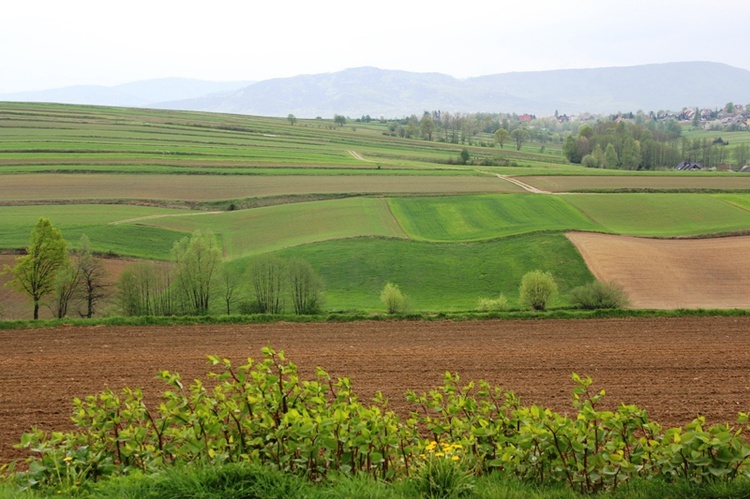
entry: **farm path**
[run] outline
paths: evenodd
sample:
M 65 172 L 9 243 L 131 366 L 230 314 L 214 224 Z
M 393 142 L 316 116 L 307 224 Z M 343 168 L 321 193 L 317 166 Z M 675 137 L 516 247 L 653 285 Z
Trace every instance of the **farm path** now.
M 147 220 L 170 217 L 198 216 L 201 215 L 214 215 L 222 213 L 221 211 L 211 211 L 207 212 L 186 213 L 172 214 L 158 214 L 131 218 L 117 221 L 109 222 L 109 225 L 117 225 Z
M 353 157 L 358 160 L 364 161 L 367 162 L 375 163 L 377 161 L 367 159 L 365 158 L 355 151 L 351 150 L 346 151 Z
M 536 194 L 553 194 L 552 192 L 539 189 L 531 185 L 521 181 L 511 176 L 489 172 L 481 170 L 475 170 L 478 172 L 490 175 L 493 175 L 505 181 L 513 184 L 523 189 L 528 192 Z
M 349 377 L 361 401 L 367 401 L 377 391 L 383 391 L 392 409 L 403 416 L 413 409 L 405 400 L 406 390 L 421 392 L 441 386 L 445 371 L 459 372 L 462 384 L 482 379 L 520 395 L 524 404 L 540 404 L 558 411 L 571 412 L 572 372 L 594 377 L 594 389 L 607 389 L 601 410 L 612 410 L 622 403 L 633 403 L 648 410 L 651 419 L 667 426 L 684 425 L 701 413 L 712 423 L 734 421 L 738 411 L 749 411 L 750 399 L 750 316 L 738 317 L 705 317 L 566 320 L 411 321 L 367 321 L 351 323 L 282 323 L 243 325 L 76 327 L 0 331 L 0 463 L 23 457 L 22 451 L 11 448 L 32 425 L 46 431 L 71 429 L 72 398 L 99 393 L 107 387 L 117 391 L 124 387 L 143 387 L 147 403 L 152 405 L 167 386 L 154 378 L 160 369 L 179 372 L 186 383 L 205 376 L 209 368 L 205 355 L 214 354 L 230 358 L 236 366 L 246 362 L 248 356 L 259 359 L 261 348 L 268 345 L 283 351 L 298 367 L 302 379 L 311 379 L 319 365 L 333 377 Z
M 576 247 L 594 276 L 601 281 L 614 281 L 623 286 L 630 300 L 630 305 L 635 308 L 675 309 L 684 308 L 702 308 L 713 309 L 750 308 L 750 261 L 746 258 L 750 247 L 750 236 L 745 236 L 699 239 L 677 239 L 667 240 L 582 232 L 571 232 L 566 235 Z

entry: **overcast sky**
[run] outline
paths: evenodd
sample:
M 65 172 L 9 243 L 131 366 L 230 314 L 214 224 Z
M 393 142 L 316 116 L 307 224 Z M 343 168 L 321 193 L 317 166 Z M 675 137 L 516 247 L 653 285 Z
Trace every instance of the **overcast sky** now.
M 220 81 L 235 80 L 256 80 L 335 71 L 362 66 L 422 72 L 440 72 L 460 78 L 518 71 L 620 66 L 683 61 L 715 61 L 750 70 L 750 1 L 744 0 L 584 0 L 442 1 L 382 0 L 363 2 L 355 0 L 273 0 L 253 1 L 207 0 L 199 2 L 164 0 L 19 0 L 6 2 L 0 11 L 0 93 L 53 88 L 78 84 L 114 85 L 138 80 L 176 76 Z

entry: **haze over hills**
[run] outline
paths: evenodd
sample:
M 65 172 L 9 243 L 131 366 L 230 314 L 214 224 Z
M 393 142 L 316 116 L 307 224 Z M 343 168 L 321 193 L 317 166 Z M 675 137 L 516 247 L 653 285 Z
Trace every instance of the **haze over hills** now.
M 750 71 L 712 62 L 681 62 L 624 67 L 507 73 L 462 79 L 439 73 L 420 73 L 364 67 L 336 72 L 266 80 L 259 82 L 210 82 L 177 78 L 144 81 L 110 87 L 83 86 L 39 92 L 0 95 L 0 100 L 25 100 L 222 112 L 270 116 L 286 116 L 291 113 L 300 118 L 332 117 L 335 113 L 357 118 L 364 115 L 394 117 L 421 113 L 426 110 L 441 110 L 453 112 L 511 112 L 550 115 L 555 112 L 573 114 L 582 112 L 601 113 L 637 111 L 679 110 L 686 106 L 717 109 L 729 101 L 744 104 L 750 101 Z

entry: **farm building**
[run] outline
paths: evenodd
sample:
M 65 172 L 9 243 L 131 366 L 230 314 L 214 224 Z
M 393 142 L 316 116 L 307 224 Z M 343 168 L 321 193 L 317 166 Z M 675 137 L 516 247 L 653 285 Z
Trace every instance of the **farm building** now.
M 675 170 L 684 171 L 688 171 L 701 170 L 702 168 L 701 164 L 692 162 L 684 161 L 675 167 Z

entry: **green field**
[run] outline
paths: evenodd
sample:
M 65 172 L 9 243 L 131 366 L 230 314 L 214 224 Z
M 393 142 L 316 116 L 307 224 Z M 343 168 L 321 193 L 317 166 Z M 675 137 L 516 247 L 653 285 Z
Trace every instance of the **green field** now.
M 472 241 L 540 231 L 583 230 L 596 230 L 600 227 L 587 218 L 559 197 L 521 194 L 513 195 L 413 198 L 395 198 L 390 201 L 391 208 L 409 236 L 417 240 L 438 241 Z
M 728 203 L 715 195 L 699 194 L 571 194 L 564 197 L 572 206 L 577 208 L 601 226 L 603 230 L 613 233 L 656 237 L 669 236 L 694 236 L 747 231 L 750 227 L 750 212 Z M 749 195 L 736 195 L 735 199 L 750 199 Z
M 353 123 L 338 128 L 329 120 L 299 120 L 294 126 L 284 119 L 224 114 L 45 104 L 0 103 L 0 250 L 23 249 L 38 218 L 49 217 L 72 246 L 85 233 L 97 252 L 168 261 L 173 243 L 197 230 L 215 233 L 230 266 L 243 273 L 254 256 L 267 253 L 304 257 L 325 280 L 328 309 L 380 309 L 379 293 L 386 281 L 398 282 L 416 310 L 463 310 L 473 308 L 480 297 L 493 298 L 504 292 L 514 307 L 522 273 L 538 268 L 552 271 L 564 292 L 556 305 L 566 305 L 565 290 L 593 279 L 563 232 L 572 230 L 659 237 L 700 236 L 750 231 L 750 193 L 750 176 L 718 172 L 683 173 L 598 170 L 565 163 L 558 143 L 527 143 L 518 151 L 513 144 L 492 148 L 490 135 L 479 133 L 470 145 L 391 136 L 385 122 Z M 506 174 L 561 195 L 529 194 L 496 174 Z M 725 135 L 734 143 L 750 142 L 748 132 Z M 455 164 L 464 146 L 469 151 L 472 165 Z M 678 193 L 612 193 L 617 190 L 682 191 Z M 690 131 L 689 138 L 710 138 L 717 133 Z M 587 189 L 606 194 L 568 193 Z

